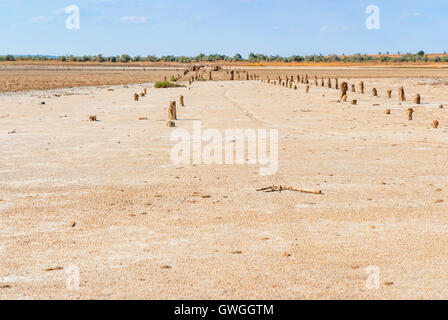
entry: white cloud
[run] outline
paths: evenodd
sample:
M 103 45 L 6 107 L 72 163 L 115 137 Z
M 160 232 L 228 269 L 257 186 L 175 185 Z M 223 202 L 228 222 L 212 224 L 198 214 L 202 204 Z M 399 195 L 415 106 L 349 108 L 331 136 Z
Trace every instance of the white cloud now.
M 415 13 L 408 13 L 400 15 L 400 17 L 398 18 L 403 19 L 415 17 L 421 16 L 421 13 L 417 12 L 413 12 Z
M 60 8 L 52 11 L 52 14 L 57 15 L 63 13 L 65 13 L 66 8 L 64 7 L 65 8 Z
M 149 18 L 144 16 L 124 16 L 120 18 L 121 23 L 122 22 L 139 23 L 144 23 L 148 22 Z
M 36 16 L 38 17 L 33 17 L 28 20 L 32 23 L 46 23 L 50 22 L 55 18 L 52 16 Z

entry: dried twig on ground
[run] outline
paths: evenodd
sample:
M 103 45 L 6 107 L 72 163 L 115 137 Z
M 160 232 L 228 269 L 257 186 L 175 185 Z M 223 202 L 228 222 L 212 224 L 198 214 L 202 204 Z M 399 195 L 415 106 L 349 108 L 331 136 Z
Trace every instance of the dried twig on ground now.
M 281 186 L 274 186 L 276 185 L 256 190 L 258 192 L 263 192 L 267 193 L 276 192 L 288 191 L 304 193 L 320 195 L 322 194 L 322 191 L 320 190 L 311 190 L 299 189 L 291 187 Z

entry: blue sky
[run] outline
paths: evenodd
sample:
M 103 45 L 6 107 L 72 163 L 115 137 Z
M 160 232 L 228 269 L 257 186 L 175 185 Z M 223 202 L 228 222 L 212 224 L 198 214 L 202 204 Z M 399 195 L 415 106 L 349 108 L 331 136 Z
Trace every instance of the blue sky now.
M 448 0 L 316 0 L 222 0 L 84 0 L 0 0 L 0 54 L 36 54 L 59 55 L 72 54 L 79 55 L 92 54 L 115 55 L 126 53 L 133 55 L 190 55 L 218 53 L 233 55 L 238 52 L 245 56 L 250 52 L 276 55 L 339 54 L 391 52 L 448 52 L 447 34 L 448 26 Z M 77 5 L 80 9 L 80 30 L 68 30 L 65 26 L 67 15 L 62 9 L 70 5 Z M 377 5 L 380 9 L 381 26 L 379 30 L 368 30 L 364 24 L 368 15 L 365 11 L 368 5 Z

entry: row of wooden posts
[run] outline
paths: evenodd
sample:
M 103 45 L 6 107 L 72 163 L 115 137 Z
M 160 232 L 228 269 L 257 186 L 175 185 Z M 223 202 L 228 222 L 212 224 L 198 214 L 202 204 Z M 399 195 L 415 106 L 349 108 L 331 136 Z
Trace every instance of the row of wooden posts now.
M 298 88 L 294 80 L 294 76 L 286 77 L 284 80 L 280 77 L 272 81 L 268 76 L 267 80 L 261 80 L 269 84 L 280 85 L 284 87 L 288 87 L 297 91 Z M 334 87 L 336 90 L 340 90 L 339 102 L 346 102 L 349 89 L 349 86 L 347 82 L 342 82 L 339 87 L 339 80 L 336 78 L 334 82 Z M 306 84 L 305 92 L 309 94 L 310 87 L 310 83 L 308 75 L 297 75 L 297 83 Z M 406 101 L 406 97 L 404 87 L 400 87 L 398 90 L 398 97 L 400 102 Z M 410 107 L 407 111 L 407 119 L 412 122 L 413 119 L 414 109 Z M 365 94 L 365 88 L 364 83 L 362 80 L 359 84 L 359 91 L 361 94 Z M 421 104 L 421 98 L 420 94 L 417 94 L 414 99 L 414 104 L 419 105 Z M 439 120 L 434 120 L 431 126 L 434 128 L 438 128 L 439 124 Z M 328 78 L 326 85 L 329 88 L 333 88 L 332 80 Z M 372 96 L 378 97 L 378 92 L 376 88 L 372 88 Z M 387 98 L 392 99 L 392 90 L 387 90 L 386 93 Z M 352 83 L 350 87 L 352 93 L 356 93 L 356 86 Z M 321 78 L 320 85 L 321 87 L 325 87 L 325 82 L 324 78 Z M 315 85 L 319 86 L 318 76 L 315 76 Z M 352 106 L 357 104 L 357 100 L 352 100 L 351 102 Z M 386 115 L 391 113 L 390 109 L 385 110 Z M 443 109 L 443 104 L 438 107 Z
M 293 89 L 297 90 L 297 85 L 295 85 L 294 76 L 290 76 L 283 80 L 279 76 L 276 81 L 275 79 L 272 83 L 276 84 Z M 334 89 L 341 90 L 340 101 L 346 101 L 346 98 L 343 97 L 347 95 L 349 89 L 348 83 L 344 82 L 339 87 L 339 81 L 336 77 L 334 80 Z M 303 76 L 299 75 L 297 77 L 297 83 L 306 84 L 306 92 L 308 93 L 310 89 L 310 82 L 307 74 Z M 333 88 L 333 83 L 331 79 L 332 78 L 328 78 L 325 85 L 325 79 L 321 78 L 320 82 L 320 86 L 323 87 Z M 405 89 L 401 86 L 398 90 L 398 97 L 400 102 L 406 101 Z M 365 88 L 364 83 L 362 80 L 359 84 L 359 93 L 365 94 Z M 421 105 L 421 98 L 420 94 L 417 94 L 414 99 L 414 104 Z M 350 92 L 356 93 L 356 85 L 351 83 L 350 88 Z M 386 93 L 387 98 L 392 99 L 392 90 L 387 90 Z M 376 88 L 372 88 L 372 96 L 378 96 L 378 91 Z M 315 85 L 319 87 L 319 81 L 317 76 L 315 76 Z M 266 81 L 267 83 L 271 83 L 270 77 Z
M 269 76 L 266 80 L 261 80 L 260 75 L 251 74 L 246 71 L 242 71 L 245 75 L 246 80 L 260 80 L 269 84 L 278 85 L 296 90 L 298 89 L 297 83 L 306 84 L 306 93 L 309 93 L 310 87 L 309 75 L 287 76 L 284 81 L 280 76 L 275 80 L 271 80 Z M 342 82 L 339 86 L 339 81 L 336 77 L 334 80 L 334 87 L 336 90 L 340 90 L 339 102 L 346 102 L 348 94 L 349 86 L 347 82 Z M 167 127 L 175 127 L 175 122 L 178 118 L 177 115 L 177 105 L 176 101 L 171 101 L 169 105 Z M 321 77 L 320 86 L 323 87 L 333 88 L 333 83 L 330 77 L 328 78 L 325 85 L 325 79 Z M 406 101 L 405 91 L 403 87 L 398 88 L 398 96 L 400 102 Z M 138 102 L 141 97 L 147 96 L 147 90 L 145 87 L 140 94 L 134 93 L 134 100 Z M 407 116 L 408 120 L 413 120 L 413 116 L 414 110 L 410 107 L 407 111 Z M 189 84 L 200 78 L 199 70 L 196 70 L 196 76 L 189 78 Z M 363 80 L 359 84 L 359 91 L 361 94 L 365 94 L 365 86 Z M 230 76 L 230 80 L 235 80 L 235 70 L 227 70 L 227 72 Z M 420 94 L 417 94 L 414 99 L 414 103 L 418 105 L 421 104 L 421 98 Z M 183 107 L 184 105 L 184 97 L 180 94 L 179 101 L 179 105 Z M 350 90 L 352 93 L 356 93 L 356 86 L 351 83 Z M 432 124 L 432 128 L 437 128 L 440 124 L 436 119 Z M 372 96 L 378 96 L 378 92 L 376 88 L 372 88 Z M 392 90 L 387 90 L 386 93 L 387 98 L 392 98 Z M 314 76 L 314 81 L 316 86 L 319 86 L 318 76 Z M 97 121 L 96 116 L 91 116 L 89 121 Z M 357 105 L 357 100 L 352 100 L 350 104 Z M 212 71 L 209 71 L 209 80 L 212 80 Z M 385 113 L 390 115 L 390 109 L 386 109 Z M 188 74 L 189 71 L 185 71 L 184 75 Z M 443 108 L 442 104 L 439 108 Z

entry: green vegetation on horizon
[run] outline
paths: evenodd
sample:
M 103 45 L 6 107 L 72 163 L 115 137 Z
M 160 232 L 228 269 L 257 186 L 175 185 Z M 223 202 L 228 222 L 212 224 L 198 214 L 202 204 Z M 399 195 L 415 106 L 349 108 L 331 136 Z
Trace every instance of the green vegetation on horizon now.
M 26 61 L 30 60 L 39 61 L 55 60 L 63 62 L 90 62 L 88 61 L 99 62 L 125 63 L 132 62 L 166 62 L 189 63 L 195 63 L 203 61 L 212 62 L 224 61 L 231 62 L 248 62 L 252 63 L 273 62 L 339 62 L 352 63 L 379 62 L 383 63 L 390 62 L 448 62 L 448 56 L 438 56 L 430 57 L 421 51 L 416 54 L 409 53 L 403 54 L 398 52 L 398 56 L 392 56 L 388 53 L 380 53 L 376 56 L 364 54 L 344 55 L 340 56 L 336 55 L 312 55 L 306 56 L 294 55 L 290 57 L 284 57 L 277 55 L 276 56 L 250 53 L 246 60 L 240 54 L 236 54 L 232 57 L 215 54 L 210 55 L 200 54 L 196 57 L 178 56 L 166 56 L 158 57 L 151 55 L 144 57 L 138 56 L 132 57 L 126 54 L 119 56 L 114 56 L 106 57 L 102 55 L 78 57 L 71 55 L 54 58 L 43 56 L 16 56 L 10 55 L 4 56 L 0 56 L 0 61 Z

